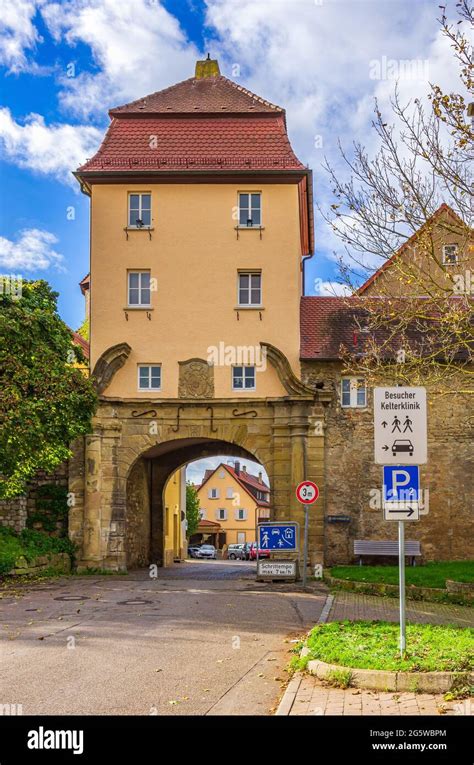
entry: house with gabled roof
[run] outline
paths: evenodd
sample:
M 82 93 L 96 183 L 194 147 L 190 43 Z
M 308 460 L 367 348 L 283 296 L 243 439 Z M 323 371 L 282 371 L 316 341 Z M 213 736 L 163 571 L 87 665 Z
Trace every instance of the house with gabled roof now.
M 191 542 L 209 542 L 225 553 L 230 544 L 242 544 L 256 541 L 256 527 L 259 521 L 268 520 L 271 514 L 270 495 L 270 488 L 263 479 L 262 471 L 255 475 L 249 472 L 245 464 L 235 459 L 234 464 L 222 463 L 214 469 L 206 470 L 201 484 L 197 489 L 200 505 L 201 519 L 198 529 Z

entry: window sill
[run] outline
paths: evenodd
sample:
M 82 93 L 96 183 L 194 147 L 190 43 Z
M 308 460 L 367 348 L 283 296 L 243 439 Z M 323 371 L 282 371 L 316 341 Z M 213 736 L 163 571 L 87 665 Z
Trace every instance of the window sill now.
M 250 392 L 255 392 L 256 390 L 256 388 L 248 388 L 244 389 L 232 389 L 232 392 L 235 393 L 242 393 L 244 394 Z
M 260 225 L 254 225 L 250 226 L 242 225 L 238 225 L 234 228 L 239 231 L 244 230 L 256 230 L 258 231 L 265 230 L 265 227 Z
M 265 310 L 266 309 L 262 306 L 250 305 L 246 305 L 242 306 L 235 306 L 234 309 L 236 311 L 256 311 L 260 312 Z
M 125 232 L 126 231 L 155 231 L 154 227 L 148 226 L 144 226 L 140 227 L 136 226 L 128 226 L 124 227 Z
M 123 308 L 124 311 L 144 311 L 149 312 L 154 310 L 154 308 L 150 306 L 128 306 Z

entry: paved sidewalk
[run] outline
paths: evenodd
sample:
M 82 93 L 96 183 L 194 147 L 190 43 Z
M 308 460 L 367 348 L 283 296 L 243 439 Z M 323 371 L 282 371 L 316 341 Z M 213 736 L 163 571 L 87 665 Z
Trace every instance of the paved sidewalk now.
M 297 673 L 290 682 L 279 704 L 276 715 L 334 715 L 338 716 L 371 715 L 474 715 L 474 702 L 470 699 L 446 703 L 442 694 L 378 692 L 367 689 L 337 689 L 308 674 Z M 320 621 L 367 620 L 399 621 L 398 599 L 364 595 L 359 593 L 341 591 L 333 593 L 334 599 L 330 608 L 324 609 L 321 614 L 328 617 Z M 463 627 L 474 626 L 474 609 L 464 606 L 413 601 L 407 601 L 407 623 L 455 624 Z
M 304 715 L 323 716 L 357 716 L 392 715 L 398 716 L 409 715 L 474 715 L 474 704 L 469 700 L 445 702 L 441 693 L 437 695 L 422 693 L 392 693 L 350 688 L 345 690 L 331 687 L 311 675 L 297 673 L 290 682 L 281 701 L 276 714 L 286 716 L 300 716 Z

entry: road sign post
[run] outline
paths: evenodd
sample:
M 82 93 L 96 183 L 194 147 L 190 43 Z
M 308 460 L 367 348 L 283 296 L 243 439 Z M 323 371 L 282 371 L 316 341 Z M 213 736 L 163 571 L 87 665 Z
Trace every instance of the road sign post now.
M 304 505 L 304 544 L 303 567 L 303 587 L 306 588 L 307 576 L 308 546 L 309 526 L 309 507 L 319 498 L 319 489 L 317 485 L 311 481 L 303 481 L 296 487 L 296 494 L 298 501 Z
M 406 647 L 406 618 L 405 595 L 405 548 L 404 525 L 404 521 L 398 521 L 398 528 L 399 550 L 399 602 L 400 624 L 400 654 L 402 659 L 404 658 Z
M 405 387 L 374 388 L 374 441 L 375 463 L 383 465 L 383 489 L 382 498 L 383 516 L 386 521 L 398 521 L 399 565 L 399 609 L 400 631 L 400 656 L 404 657 L 406 649 L 405 535 L 405 521 L 419 521 L 420 492 L 419 479 L 419 465 L 427 462 L 427 420 L 426 389 L 422 387 Z M 400 465 L 402 458 L 409 464 Z

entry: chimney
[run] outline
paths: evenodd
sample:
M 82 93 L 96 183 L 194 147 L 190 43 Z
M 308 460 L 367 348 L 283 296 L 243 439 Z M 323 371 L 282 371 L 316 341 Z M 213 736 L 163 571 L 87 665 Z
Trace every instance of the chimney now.
M 234 466 L 235 473 L 238 475 L 240 474 L 240 462 L 236 460 Z
M 261 470 L 258 474 L 258 481 L 261 485 L 263 483 L 262 474 Z
M 247 471 L 246 467 L 244 464 L 242 467 L 242 470 L 245 474 Z
M 208 52 L 206 60 L 199 60 L 196 62 L 195 73 L 195 79 L 202 79 L 215 77 L 220 76 L 220 72 L 219 65 L 217 60 L 212 60 Z

